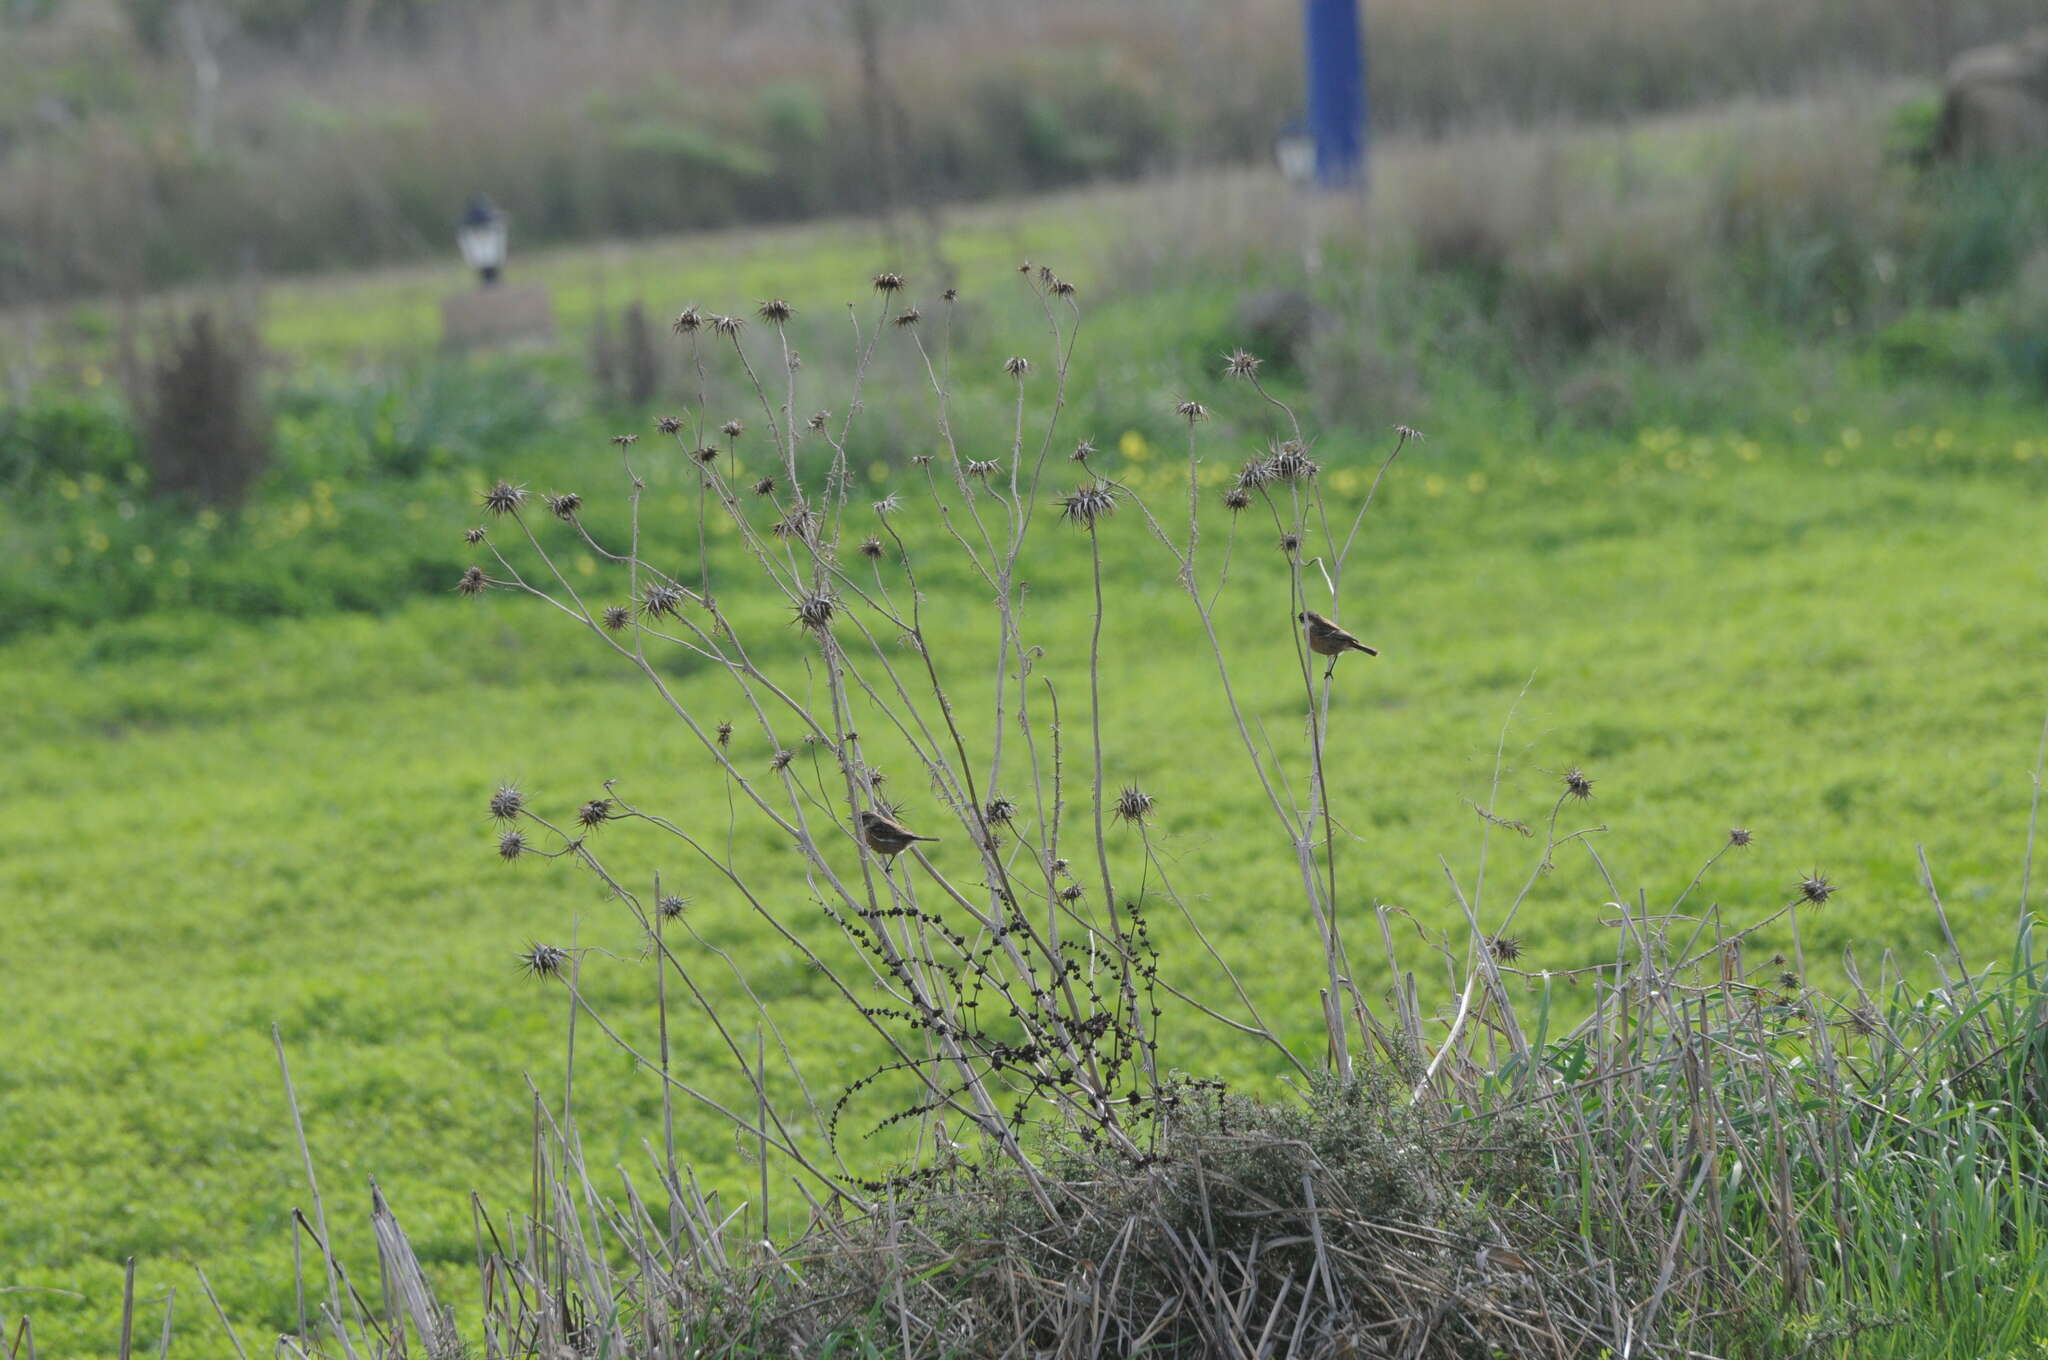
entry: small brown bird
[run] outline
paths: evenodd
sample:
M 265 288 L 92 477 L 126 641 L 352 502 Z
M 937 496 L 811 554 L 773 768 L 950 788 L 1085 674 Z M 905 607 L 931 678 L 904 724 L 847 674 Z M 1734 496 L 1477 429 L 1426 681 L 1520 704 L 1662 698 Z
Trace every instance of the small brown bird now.
M 1327 675 L 1333 672 L 1336 659 L 1347 652 L 1356 650 L 1371 656 L 1380 655 L 1377 650 L 1315 611 L 1304 611 L 1296 617 L 1306 625 L 1306 637 L 1311 652 L 1332 658 Z
M 877 811 L 863 810 L 857 814 L 857 823 L 863 839 L 870 849 L 879 854 L 892 858 L 919 842 L 936 842 L 938 838 L 913 833 L 897 821 Z

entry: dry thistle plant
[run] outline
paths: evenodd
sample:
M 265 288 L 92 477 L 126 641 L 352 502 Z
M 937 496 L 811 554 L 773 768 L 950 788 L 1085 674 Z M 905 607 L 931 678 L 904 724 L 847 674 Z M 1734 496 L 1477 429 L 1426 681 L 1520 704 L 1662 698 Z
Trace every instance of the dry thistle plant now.
M 1018 271 L 1044 322 L 1043 353 L 1001 363 L 1015 396 L 1007 449 L 992 458 L 963 451 L 953 432 L 950 289 L 931 326 L 898 273 L 877 275 L 875 315 L 850 314 L 851 388 L 814 415 L 792 336 L 798 309 L 776 298 L 746 317 L 686 308 L 674 322 L 698 390 L 688 411 L 660 420 L 651 450 L 617 438 L 628 517 L 622 541 L 604 541 L 588 526 L 581 493 L 534 496 L 503 481 L 482 494 L 492 563 L 463 573 L 462 593 L 508 588 L 539 599 L 642 675 L 743 811 L 773 827 L 799 857 L 808 897 L 849 949 L 831 948 L 759 883 L 763 870 L 710 828 L 683 825 L 613 787 L 560 825 L 501 789 L 499 855 L 569 857 L 596 875 L 643 926 L 662 975 L 663 1051 L 648 1059 L 670 1100 L 695 1100 L 820 1191 L 865 1204 L 895 1181 L 953 1160 L 951 1130 L 972 1130 L 1030 1175 L 1023 1130 L 1037 1121 L 1135 1159 L 1144 1157 L 1168 1091 L 1157 1034 L 1167 995 L 1273 1047 L 1303 1077 L 1318 1066 L 1291 1052 L 1206 938 L 1151 843 L 1152 793 L 1110 780 L 1104 724 L 1143 695 L 1105 693 L 1103 535 L 1141 531 L 1159 546 L 1204 634 L 1243 751 L 1298 868 L 1300 897 L 1322 940 L 1327 1064 L 1341 1081 L 1353 1076 L 1357 1044 L 1392 1049 L 1353 982 L 1339 924 L 1336 837 L 1321 766 L 1333 677 L 1291 622 L 1310 738 L 1292 757 L 1275 751 L 1236 705 L 1229 649 L 1213 618 L 1243 511 L 1263 513 L 1287 550 L 1290 598 L 1276 622 L 1337 608 L 1345 566 L 1383 476 L 1414 433 L 1400 428 L 1362 504 L 1332 507 L 1295 414 L 1260 382 L 1256 358 L 1237 351 L 1222 366 L 1275 410 L 1289 433 L 1245 465 L 1218 506 L 1203 504 L 1204 404 L 1188 398 L 1174 407 L 1186 428 L 1185 519 L 1095 466 L 1085 440 L 1073 452 L 1079 480 L 1055 487 L 1053 462 L 1080 313 L 1074 288 L 1047 268 Z M 886 1061 L 827 1097 L 767 1016 L 722 1017 L 669 944 L 657 898 L 613 873 L 591 833 L 621 820 L 653 829 L 755 911 L 767 930 L 804 956 L 886 1051 Z M 856 497 L 847 444 L 881 345 L 903 346 L 930 389 L 933 453 L 910 457 L 885 495 Z M 1087 657 L 1051 657 L 1020 611 L 1026 539 L 1054 535 L 1058 550 L 1088 553 L 1093 609 Z M 741 1110 L 676 1077 L 665 1056 L 671 980 L 719 1031 L 754 1100 Z M 1145 913 L 1156 895 L 1180 910 L 1233 988 L 1231 1010 L 1206 1005 L 1162 976 Z M 842 1154 L 839 1135 L 850 1104 L 879 1088 L 909 1095 L 864 1129 L 914 1126 L 910 1159 L 889 1181 L 857 1173 Z M 942 554 L 992 602 L 994 645 L 960 643 L 928 623 L 921 574 Z M 649 514 L 638 464 L 650 456 L 682 459 L 697 483 L 695 522 L 681 535 Z M 803 645 L 795 664 L 769 663 L 754 609 L 728 609 L 737 600 L 779 599 Z M 913 761 L 933 797 L 914 811 L 884 796 L 876 751 Z M 722 368 L 750 395 L 760 426 L 705 410 L 707 375 Z M 1059 666 L 1086 675 L 1089 729 L 1078 742 L 1063 729 Z M 566 573 L 556 543 L 594 554 L 611 574 L 608 598 Z M 764 770 L 734 751 L 730 712 L 742 713 L 772 754 Z M 777 1039 L 773 1077 L 741 1039 L 757 1026 Z M 664 667 L 679 658 L 703 669 L 686 694 Z M 1202 538 L 1215 517 L 1230 537 L 1213 559 Z M 803 1114 L 783 1110 L 770 1088 L 797 1092 Z M 963 720 L 962 704 L 981 706 L 986 721 Z

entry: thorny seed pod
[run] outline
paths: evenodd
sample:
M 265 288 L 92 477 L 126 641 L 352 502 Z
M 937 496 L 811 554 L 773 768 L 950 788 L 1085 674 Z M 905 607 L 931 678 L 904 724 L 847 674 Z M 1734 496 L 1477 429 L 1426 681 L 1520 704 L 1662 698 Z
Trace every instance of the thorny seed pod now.
M 631 621 L 631 612 L 628 607 L 619 605 L 605 607 L 600 616 L 600 622 L 608 631 L 615 632 L 623 630 Z
M 726 315 L 713 315 L 708 318 L 710 325 L 715 333 L 736 340 L 746 323 L 743 318 Z
M 517 818 L 524 811 L 525 797 L 522 791 L 512 784 L 503 784 L 493 793 L 488 804 L 491 817 L 497 820 L 509 821 Z
M 873 286 L 876 291 L 885 294 L 893 293 L 905 287 L 905 280 L 902 274 L 892 271 L 882 271 L 873 276 Z
M 1207 418 L 1208 413 L 1205 406 L 1198 402 L 1190 400 L 1183 400 L 1176 405 L 1175 413 L 1191 425 Z
M 1300 444 L 1290 440 L 1282 444 L 1271 454 L 1267 464 L 1273 477 L 1284 482 L 1306 481 L 1316 476 L 1319 471 L 1319 464 L 1307 457 Z
M 692 305 L 685 308 L 677 315 L 672 324 L 672 331 L 678 335 L 693 333 L 698 330 L 703 323 L 703 318 L 696 306 Z
M 466 543 L 473 546 L 485 540 L 488 531 L 481 527 L 473 527 L 464 531 L 464 539 Z
M 1731 828 L 1728 834 L 1728 843 L 1731 847 L 1740 848 L 1750 846 L 1753 842 L 1753 834 L 1749 829 L 1737 827 L 1739 828 Z
M 1154 799 L 1135 785 L 1126 785 L 1119 793 L 1113 813 L 1120 820 L 1131 822 L 1141 822 L 1150 816 L 1154 806 Z
M 1060 499 L 1062 517 L 1079 526 L 1094 530 L 1098 522 L 1114 513 L 1116 505 L 1114 488 L 1107 483 L 1095 482 L 1082 485 Z
M 702 464 L 709 464 L 715 462 L 721 455 L 721 450 L 711 446 L 704 446 L 692 450 L 691 457 Z
M 892 318 L 892 323 L 895 327 L 907 329 L 918 325 L 923 317 L 920 308 L 913 306 L 901 311 Z
M 1053 277 L 1048 286 L 1053 295 L 1063 298 L 1072 298 L 1076 292 L 1075 286 L 1063 279 Z
M 729 419 L 721 425 L 720 429 L 723 434 L 729 438 L 736 438 L 744 433 L 745 425 L 737 419 Z
M 794 310 L 790 304 L 781 299 L 773 299 L 762 302 L 757 309 L 757 314 L 763 319 L 777 325 L 785 323 L 793 316 Z
M 865 539 L 858 545 L 857 550 L 862 556 L 872 559 L 881 559 L 884 554 L 884 546 L 878 538 L 870 537 Z
M 958 297 L 958 292 L 957 288 L 949 287 L 942 292 L 942 301 L 949 303 L 953 303 L 957 301 Z
M 642 592 L 641 610 L 644 615 L 655 617 L 678 615 L 685 598 L 681 589 L 662 583 L 653 583 Z
M 678 417 L 669 415 L 658 418 L 655 424 L 657 431 L 663 435 L 672 436 L 678 434 L 683 427 L 683 421 Z
M 1825 904 L 1827 900 L 1840 889 L 1817 870 L 1805 878 L 1798 886 L 1801 901 L 1817 906 Z
M 1004 372 L 1010 376 L 1021 378 L 1030 372 L 1031 366 L 1030 361 L 1022 356 L 1013 356 L 1006 360 L 1003 366 Z
M 1426 436 L 1418 430 L 1405 424 L 1397 424 L 1391 428 L 1403 439 L 1414 442 L 1426 442 Z
M 502 833 L 499 838 L 497 852 L 502 859 L 509 862 L 519 859 L 529 848 L 527 840 L 523 833 L 517 830 L 509 830 Z
M 964 470 L 967 476 L 982 477 L 987 477 L 995 474 L 1000 471 L 1000 464 L 993 460 L 971 460 L 965 464 Z
M 1844 1023 L 1852 1032 L 1865 1037 L 1876 1035 L 1882 1028 L 1880 1018 L 1874 1007 L 1866 1004 L 1857 1006 L 1850 1011 Z
M 1488 950 L 1497 962 L 1513 962 L 1522 955 L 1522 944 L 1517 937 L 1505 935 L 1494 935 L 1488 942 Z
M 1243 379 L 1255 378 L 1263 361 L 1240 348 L 1224 357 L 1224 373 L 1227 377 Z
M 588 801 L 579 807 L 577 814 L 577 822 L 584 827 L 594 829 L 612 818 L 611 800 L 606 797 Z
M 1059 896 L 1062 901 L 1070 903 L 1080 900 L 1084 894 L 1084 890 L 1079 884 L 1071 884 L 1060 891 Z
M 1568 769 L 1563 775 L 1561 781 L 1568 796 L 1580 800 L 1588 800 L 1593 796 L 1592 789 L 1594 781 L 1583 773 L 1577 766 Z
M 544 498 L 548 509 L 556 517 L 564 521 L 572 520 L 582 505 L 580 494 L 571 492 L 557 495 L 552 493 Z
M 922 467 L 928 466 L 934 461 L 932 455 L 926 454 L 920 454 L 912 456 L 909 460 L 913 466 Z
M 990 799 L 984 810 L 984 817 L 987 822 L 994 825 L 1005 825 L 1013 822 L 1017 811 L 1016 806 L 1010 798 L 997 796 Z
M 814 432 L 820 432 L 824 430 L 829 420 L 831 412 L 825 410 L 820 410 L 813 413 L 808 419 L 807 424 L 809 429 Z
M 474 596 L 482 593 L 489 588 L 489 580 L 480 566 L 472 565 L 464 569 L 455 588 L 456 592 L 465 596 Z
M 684 914 L 689 904 L 687 899 L 679 895 L 668 894 L 657 898 L 657 910 L 662 918 L 671 920 L 679 918 Z
M 1249 493 L 1242 488 L 1234 486 L 1226 489 L 1222 496 L 1223 504 L 1234 513 L 1240 512 L 1250 506 L 1251 500 Z
M 771 533 L 778 537 L 787 538 L 795 538 L 808 541 L 817 524 L 813 512 L 808 509 L 799 509 L 784 519 L 776 521 L 771 527 Z
M 764 476 L 755 483 L 752 489 L 755 494 L 761 496 L 767 496 L 772 494 L 776 485 L 774 476 Z
M 1071 462 L 1084 463 L 1098 451 L 1096 447 L 1090 440 L 1084 439 L 1078 443 L 1070 456 Z
M 776 750 L 771 757 L 770 764 L 771 770 L 778 772 L 785 770 L 794 759 L 794 752 L 786 748 Z
M 732 723 L 728 721 L 721 721 L 716 727 L 716 741 L 721 748 L 729 747 L 734 728 Z
M 1272 482 L 1277 475 L 1270 461 L 1266 459 L 1254 458 L 1245 463 L 1238 474 L 1236 486 L 1247 491 L 1259 489 Z
M 901 510 L 901 500 L 897 494 L 892 493 L 873 503 L 872 508 L 877 515 L 885 516 Z
M 616 446 L 627 447 L 637 443 L 640 437 L 637 433 L 625 433 L 612 436 L 610 442 Z
M 557 947 L 536 942 L 518 956 L 519 967 L 529 975 L 544 979 L 559 975 L 570 958 L 567 951 Z
M 1778 974 L 1777 981 L 1779 986 L 1788 991 L 1796 990 L 1800 985 L 1800 975 L 1794 971 L 1787 970 Z
M 800 599 L 794 607 L 795 622 L 803 626 L 820 632 L 829 627 L 835 607 L 832 598 L 825 594 L 813 594 Z
M 1279 541 L 1279 546 L 1284 553 L 1292 555 L 1300 550 L 1302 540 L 1300 535 L 1291 532 L 1281 534 Z
M 523 485 L 517 486 L 501 479 L 482 495 L 481 502 L 484 508 L 496 515 L 504 515 L 516 512 L 524 503 L 528 494 Z

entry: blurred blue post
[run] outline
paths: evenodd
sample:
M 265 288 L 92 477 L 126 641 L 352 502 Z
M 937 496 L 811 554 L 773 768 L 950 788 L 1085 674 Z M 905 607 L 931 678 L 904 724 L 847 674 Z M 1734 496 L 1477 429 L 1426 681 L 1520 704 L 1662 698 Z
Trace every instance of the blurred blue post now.
M 1365 81 L 1365 60 L 1359 0 L 1304 0 L 1308 122 L 1315 144 L 1315 181 L 1320 188 L 1332 189 L 1362 186 L 1366 179 L 1368 115 Z

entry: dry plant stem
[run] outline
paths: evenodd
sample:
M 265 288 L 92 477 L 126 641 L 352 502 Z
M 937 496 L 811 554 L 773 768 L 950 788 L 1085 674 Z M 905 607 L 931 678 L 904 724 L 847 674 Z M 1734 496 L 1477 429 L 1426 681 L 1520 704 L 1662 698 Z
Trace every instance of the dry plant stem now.
M 2048 767 L 2048 719 L 2044 719 L 2036 760 L 2031 775 L 2031 797 L 2027 828 L 2018 913 L 2021 931 L 2027 928 L 2030 886 L 2043 784 L 2044 767 Z
M 292 1082 L 279 1026 L 274 1023 L 272 1027 L 273 1044 L 277 1054 L 288 1103 L 292 1114 L 294 1129 L 314 1206 L 315 1220 L 319 1229 L 319 1240 L 324 1244 L 327 1238 L 324 1202 L 320 1194 L 294 1086 Z M 340 1311 L 339 1286 L 331 1258 L 324 1259 L 331 1308 L 336 1312 Z

